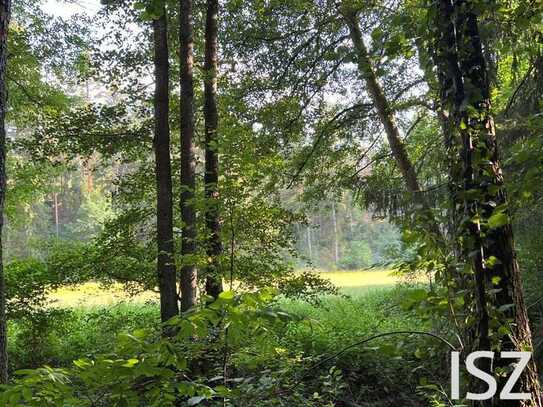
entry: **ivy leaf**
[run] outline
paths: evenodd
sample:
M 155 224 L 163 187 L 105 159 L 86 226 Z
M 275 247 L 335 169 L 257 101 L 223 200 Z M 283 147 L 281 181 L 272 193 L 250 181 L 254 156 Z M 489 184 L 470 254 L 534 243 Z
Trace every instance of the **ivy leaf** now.
M 509 223 L 509 219 L 506 213 L 502 212 L 497 212 L 499 213 L 494 213 L 488 220 L 488 225 L 491 229 L 495 229 L 503 226 L 508 224 Z
M 501 264 L 501 262 L 498 258 L 494 256 L 490 256 L 487 260 L 486 258 L 486 264 L 488 268 L 493 269 L 496 265 Z M 494 281 L 494 276 L 493 278 L 493 283 Z M 496 282 L 495 284 L 497 284 Z M 499 283 L 499 280 L 498 281 Z
M 501 279 L 501 277 L 497 276 L 493 276 L 491 280 L 493 285 L 498 285 L 500 283 Z

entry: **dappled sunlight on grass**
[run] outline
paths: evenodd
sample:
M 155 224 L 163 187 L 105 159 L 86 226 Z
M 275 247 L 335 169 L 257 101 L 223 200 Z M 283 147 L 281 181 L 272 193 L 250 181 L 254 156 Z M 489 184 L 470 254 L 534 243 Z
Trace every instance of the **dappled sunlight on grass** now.
M 89 282 L 84 284 L 64 287 L 58 289 L 50 293 L 49 297 L 54 307 L 90 307 L 116 304 L 121 302 L 140 303 L 144 303 L 150 301 L 158 302 L 158 293 L 147 291 L 132 295 L 125 290 L 123 284 L 115 284 L 104 286 L 95 282 Z M 374 289 L 391 288 L 400 278 L 391 274 L 393 270 L 376 270 L 374 271 L 317 271 L 323 277 L 329 279 L 332 283 L 341 288 L 342 293 L 355 296 L 364 294 Z
M 344 271 L 322 272 L 319 274 L 323 277 L 328 279 L 337 286 L 343 288 L 356 287 L 393 285 L 399 280 L 397 276 L 392 275 L 393 270 L 377 270 L 373 271 Z
M 88 282 L 88 283 L 60 288 L 50 293 L 49 297 L 54 307 L 88 307 L 110 305 L 122 302 L 143 303 L 150 301 L 158 301 L 158 294 L 151 291 L 147 291 L 132 295 L 125 290 L 123 284 L 115 284 L 104 286 L 95 282 Z

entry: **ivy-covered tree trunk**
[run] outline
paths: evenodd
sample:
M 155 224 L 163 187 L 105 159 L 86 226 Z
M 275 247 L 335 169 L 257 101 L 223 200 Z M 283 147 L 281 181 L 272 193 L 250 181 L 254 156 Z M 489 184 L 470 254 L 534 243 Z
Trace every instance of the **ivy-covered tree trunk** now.
M 2 243 L 3 213 L 6 189 L 6 173 L 5 169 L 6 149 L 6 139 L 5 116 L 7 109 L 6 70 L 7 60 L 7 42 L 8 30 L 11 13 L 11 0 L 0 0 L 0 383 L 4 384 L 8 382 L 7 330 L 6 303 L 6 291 L 2 252 Z
M 218 181 L 219 172 L 218 163 L 218 111 L 217 106 L 218 34 L 218 9 L 219 5 L 217 0 L 207 0 L 207 7 L 205 37 L 204 91 L 205 141 L 205 174 L 204 178 L 205 186 L 206 206 L 205 217 L 208 240 L 206 250 L 209 263 L 206 270 L 206 293 L 216 299 L 222 290 L 222 278 L 219 267 L 219 257 L 223 250 L 220 234 L 220 225 Z
M 169 110 L 169 60 L 166 10 L 163 6 L 161 17 L 153 21 L 155 79 L 154 110 L 154 133 L 155 168 L 157 195 L 157 211 L 156 215 L 157 229 L 157 273 L 160 295 L 160 308 L 162 322 L 167 320 L 178 314 L 177 290 L 176 283 L 176 271 L 174 259 L 173 222 L 173 207 L 170 146 Z
M 188 310 L 196 304 L 197 292 L 197 272 L 194 257 L 196 253 L 196 217 L 194 205 L 195 177 L 195 163 L 193 139 L 194 135 L 194 106 L 193 59 L 193 45 L 192 0 L 180 0 L 180 25 L 179 29 L 180 49 L 180 86 L 181 90 L 180 101 L 181 154 L 181 197 L 180 202 L 182 217 L 182 245 L 181 250 L 183 265 L 181 269 L 180 285 L 181 289 L 181 311 Z
M 473 289 L 476 316 L 471 350 L 530 351 L 532 347 L 531 334 L 523 295 L 520 272 L 515 253 L 507 197 L 504 185 L 494 124 L 490 109 L 490 93 L 487 69 L 479 34 L 476 7 L 471 1 L 460 1 L 440 0 L 434 12 L 436 16 L 437 58 L 439 80 L 441 88 L 441 98 L 445 114 L 449 113 L 453 127 L 450 132 L 451 140 L 449 151 L 453 163 L 451 175 L 453 200 L 464 216 L 458 232 L 460 246 L 465 260 L 472 263 Z M 533 359 L 519 378 L 515 391 L 531 393 L 533 399 L 526 401 L 515 401 L 493 400 L 481 402 L 481 405 L 506 405 L 541 406 L 540 386 L 535 365 Z M 507 359 L 495 359 L 494 374 L 500 367 L 510 372 Z M 484 362 L 478 367 L 490 373 L 493 366 L 488 362 Z M 508 377 L 496 375 L 500 389 Z

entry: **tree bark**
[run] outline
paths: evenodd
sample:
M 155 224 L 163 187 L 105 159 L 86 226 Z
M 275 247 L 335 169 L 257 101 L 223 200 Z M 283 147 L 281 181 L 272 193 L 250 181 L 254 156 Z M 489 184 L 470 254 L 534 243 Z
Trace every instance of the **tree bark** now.
M 5 166 L 6 152 L 6 137 L 5 118 L 7 107 L 6 73 L 7 57 L 7 41 L 8 31 L 11 14 L 11 0 L 0 0 L 0 384 L 6 384 L 8 380 L 7 330 L 6 303 L 6 290 L 3 263 L 2 235 L 4 206 L 6 189 L 6 173 Z
M 311 227 L 309 223 L 306 228 L 306 237 L 308 250 L 309 260 L 311 264 L 313 261 L 312 238 L 311 240 Z
M 160 296 L 160 306 L 161 318 L 163 322 L 178 314 L 178 307 L 176 281 L 176 271 L 174 259 L 173 222 L 173 207 L 170 146 L 169 110 L 169 61 L 166 7 L 162 7 L 162 17 L 153 21 L 154 51 L 155 79 L 154 112 L 154 133 L 155 168 L 157 195 L 157 211 L 156 215 L 157 229 L 157 273 Z
M 420 200 L 420 189 L 415 170 L 409 158 L 392 110 L 374 71 L 360 28 L 356 11 L 347 9 L 340 11 L 349 29 L 350 35 L 356 52 L 359 71 L 365 81 L 368 91 L 373 102 L 379 118 L 384 128 L 391 151 L 403 177 L 408 191 L 413 194 L 414 200 Z
M 335 205 L 335 201 L 332 201 L 332 217 L 334 233 L 334 257 L 335 265 L 337 266 L 339 259 L 339 248 L 338 229 L 336 211 Z
M 379 82 L 365 44 L 358 19 L 358 13 L 348 5 L 340 6 L 340 13 L 347 24 L 356 53 L 359 72 L 363 78 L 380 120 L 384 128 L 392 155 L 401 173 L 407 190 L 418 208 L 417 214 L 424 227 L 438 244 L 446 240 L 425 197 L 420 188 L 415 169 L 408 155 L 397 124 L 393 111 Z
M 181 269 L 180 285 L 181 289 L 181 310 L 185 311 L 196 305 L 197 291 L 197 272 L 194 260 L 196 252 L 196 217 L 194 205 L 195 177 L 195 158 L 193 141 L 194 135 L 194 92 L 193 69 L 193 45 L 192 0 L 180 0 L 180 25 L 179 29 L 180 43 L 180 86 L 181 90 L 180 105 L 181 151 L 181 195 L 180 203 L 183 223 L 182 228 L 182 242 L 181 253 L 183 257 L 183 265 Z
M 218 152 L 218 132 L 217 85 L 218 57 L 218 0 L 207 0 L 207 7 L 205 37 L 204 91 L 205 143 L 205 173 L 204 178 L 206 202 L 205 220 L 207 232 L 209 236 L 206 249 L 209 263 L 206 270 L 206 293 L 216 299 L 223 289 L 219 263 L 219 257 L 223 250 L 220 233 L 219 195 L 218 186 L 219 167 Z
M 474 293 L 477 315 L 476 336 L 471 350 L 486 350 L 497 347 L 502 351 L 524 351 L 533 349 L 528 318 L 523 296 L 520 271 L 517 263 L 509 214 L 493 118 L 490 112 L 490 94 L 488 74 L 481 44 L 475 7 L 470 1 L 439 0 L 436 11 L 437 61 L 443 111 L 451 111 L 450 121 L 453 125 L 450 153 L 457 155 L 450 158 L 460 165 L 454 165 L 451 180 L 458 195 L 452 200 L 462 208 L 466 221 L 461 225 L 459 234 L 463 237 L 461 247 L 465 259 L 471 259 L 474 276 Z M 499 405 L 504 406 L 541 406 L 540 386 L 533 358 L 518 380 L 515 392 L 527 392 L 532 394 L 532 399 L 528 401 L 491 400 L 480 403 L 485 406 Z M 495 207 L 502 211 L 507 221 L 488 226 L 488 221 L 495 213 Z M 498 334 L 490 330 L 491 324 L 507 325 L 511 334 Z M 507 368 L 507 360 L 497 359 L 494 367 Z M 491 373 L 492 366 L 488 363 L 478 367 Z M 500 376 L 498 380 L 500 388 L 508 378 Z
M 53 204 L 55 228 L 55 236 L 58 240 L 59 236 L 60 229 L 59 220 L 59 211 L 58 192 L 54 192 L 53 195 Z

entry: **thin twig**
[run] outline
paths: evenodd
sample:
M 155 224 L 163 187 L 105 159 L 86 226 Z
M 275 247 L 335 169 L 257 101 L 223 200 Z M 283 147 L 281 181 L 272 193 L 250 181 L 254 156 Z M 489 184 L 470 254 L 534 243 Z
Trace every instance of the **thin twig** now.
M 543 296 L 539 298 L 533 303 L 528 306 L 527 309 L 528 310 L 537 305 L 542 301 L 543 301 Z
M 339 119 L 339 118 L 347 113 L 356 109 L 370 106 L 367 104 L 356 104 L 352 106 L 344 109 L 339 112 L 325 124 L 322 131 L 320 131 L 310 151 L 304 159 L 291 179 L 286 189 L 290 189 L 294 184 L 315 152 L 317 148 L 327 132 L 331 125 Z
M 510 99 L 509 99 L 504 112 L 504 115 L 507 116 L 511 107 L 515 100 L 520 90 L 524 85 L 528 79 L 532 72 L 536 64 L 532 63 L 530 67 L 521 81 L 518 86 L 517 86 Z

